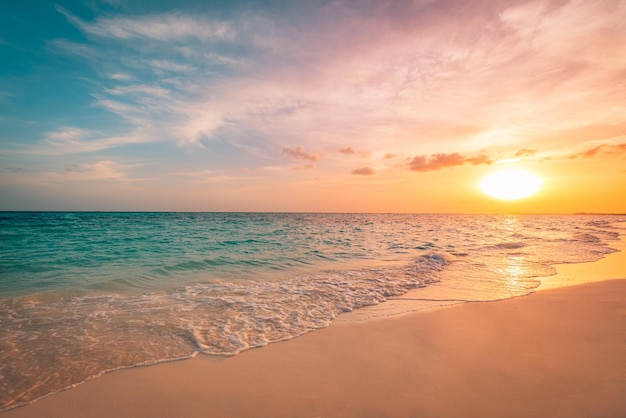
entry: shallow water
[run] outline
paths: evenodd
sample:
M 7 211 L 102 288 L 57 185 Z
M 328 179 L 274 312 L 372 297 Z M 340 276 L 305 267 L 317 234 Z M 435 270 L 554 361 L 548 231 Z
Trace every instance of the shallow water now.
M 593 261 L 612 251 L 608 245 L 619 237 L 616 225 L 625 218 L 616 216 L 518 216 L 359 214 L 140 213 L 0 213 L 0 410 L 41 397 L 109 370 L 192 356 L 196 352 L 229 356 L 246 349 L 294 337 L 329 324 L 338 315 L 437 283 L 437 301 L 495 300 L 529 293 L 539 285 L 538 277 L 552 274 L 555 263 Z

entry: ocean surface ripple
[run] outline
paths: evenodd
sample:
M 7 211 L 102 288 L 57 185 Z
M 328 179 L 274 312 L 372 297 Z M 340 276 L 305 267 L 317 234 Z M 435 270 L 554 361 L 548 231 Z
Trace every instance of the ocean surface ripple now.
M 0 410 L 24 404 L 112 370 L 189 357 L 199 352 L 214 355 L 233 355 L 247 349 L 289 339 L 326 326 L 340 314 L 380 303 L 411 291 L 428 291 L 428 306 L 449 301 L 495 300 L 531 293 L 540 283 L 538 277 L 554 274 L 554 264 L 593 261 L 612 251 L 610 242 L 619 238 L 617 223 L 626 220 L 620 216 L 494 215 L 326 214 L 211 213 L 27 213 L 0 213 Z

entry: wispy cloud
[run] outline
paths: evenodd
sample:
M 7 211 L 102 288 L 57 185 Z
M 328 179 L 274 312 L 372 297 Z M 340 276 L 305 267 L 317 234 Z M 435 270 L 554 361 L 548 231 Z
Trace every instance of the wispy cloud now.
M 101 60 L 106 59 L 105 54 L 95 46 L 81 42 L 72 41 L 65 39 L 53 39 L 48 42 L 48 47 L 54 52 L 78 58 L 90 62 L 102 62 Z
M 80 140 L 86 137 L 90 136 L 94 134 L 94 132 L 89 130 L 73 127 L 64 127 L 60 130 L 54 131 L 47 133 L 47 139 L 52 143 L 69 143 Z
M 7 114 L 2 121 L 1 147 L 18 161 L 4 160 L 4 165 L 55 174 L 59 184 L 71 179 L 75 188 L 80 178 L 108 184 L 140 172 L 169 188 L 176 181 L 183 190 L 188 185 L 220 181 L 243 186 L 231 178 L 259 176 L 266 188 L 278 181 L 303 191 L 301 182 L 314 170 L 317 184 L 329 185 L 320 193 L 341 190 L 347 174 L 371 176 L 363 188 L 394 180 L 398 186 L 414 180 L 411 172 L 434 172 L 456 167 L 484 166 L 496 161 L 505 164 L 521 160 L 561 162 L 571 157 L 580 162 L 604 159 L 619 164 L 625 153 L 621 145 L 626 134 L 626 2 L 612 0 L 492 0 L 271 2 L 209 2 L 201 6 L 173 0 L 137 5 L 134 2 L 106 2 L 106 8 L 59 0 L 54 22 L 42 32 L 44 49 L 24 50 L 16 57 L 15 71 L 31 66 L 20 78 L 0 83 L 0 90 L 17 95 L 1 97 L 15 115 Z M 16 51 L 20 35 L 8 33 L 1 38 Z M 19 96 L 19 106 L 11 107 L 15 97 L 29 90 L 32 97 Z M 249 196 L 252 189 L 233 189 L 233 194 Z M 148 162 L 142 167 L 131 167 L 133 159 Z M 25 104 L 59 103 L 58 108 Z M 187 173 L 174 174 L 174 167 L 184 167 Z M 17 118 L 37 122 L 27 126 Z M 241 166 L 250 169 L 247 174 L 237 171 Z
M 601 154 L 610 155 L 617 155 L 626 154 L 626 143 L 621 143 L 619 144 L 602 144 L 586 150 L 575 155 L 572 157 L 578 157 L 589 158 L 597 156 Z
M 125 42 L 117 68 L 109 68 L 108 74 L 126 74 L 140 80 L 148 70 L 156 80 L 136 86 L 107 86 L 94 93 L 98 104 L 138 126 L 158 126 L 157 132 L 185 146 L 197 146 L 218 136 L 235 143 L 267 148 L 296 139 L 307 149 L 322 141 L 347 155 L 356 149 L 340 145 L 348 137 L 359 137 L 361 146 L 376 153 L 383 153 L 381 138 L 392 139 L 398 152 L 410 156 L 417 149 L 440 147 L 473 152 L 503 143 L 499 132 L 506 132 L 506 141 L 520 149 L 534 133 L 571 120 L 607 119 L 607 111 L 591 113 L 571 98 L 579 93 L 591 101 L 615 91 L 609 82 L 625 68 L 619 59 L 608 60 L 607 50 L 605 41 L 619 21 L 620 7 L 579 2 L 518 4 L 514 2 L 480 3 L 468 10 L 472 17 L 448 13 L 457 6 L 455 1 L 442 3 L 436 8 L 428 3 L 397 3 L 391 9 L 373 1 L 368 9 L 346 2 L 331 3 L 312 12 L 319 18 L 287 25 L 278 17 L 252 11 L 219 19 L 206 15 L 190 15 L 183 12 L 128 16 L 111 15 L 88 22 L 59 7 L 71 22 L 91 37 L 92 44 L 105 47 L 132 40 L 131 48 Z M 161 94 L 171 91 L 167 101 L 148 101 L 146 86 Z M 560 39 L 564 38 L 587 47 L 573 54 Z M 119 96 L 124 93 L 124 103 L 106 95 Z M 103 58 L 93 58 L 99 66 Z
M 133 77 L 129 74 L 121 72 L 117 72 L 115 73 L 111 73 L 107 75 L 110 79 L 118 81 L 128 82 L 133 80 Z
M 136 144 L 149 142 L 152 140 L 146 132 L 138 129 L 126 135 L 114 136 L 106 136 L 100 131 L 84 129 L 75 127 L 62 127 L 61 129 L 47 133 L 44 140 L 36 146 L 21 151 L 21 153 L 31 154 L 52 155 L 62 155 L 86 153 L 100 151 L 111 148 L 121 147 L 130 144 Z
M 62 7 L 57 6 L 57 10 L 66 16 L 68 20 L 88 33 L 100 37 L 120 39 L 141 38 L 162 41 L 181 39 L 190 39 L 209 40 L 229 38 L 233 33 L 233 28 L 229 23 L 204 17 L 200 18 L 177 13 L 169 13 L 141 16 L 132 18 L 128 17 L 112 17 L 100 18 L 92 22 L 83 21 Z
M 530 156 L 536 145 L 527 141 L 540 132 L 591 118 L 597 123 L 616 115 L 625 105 L 609 82 L 626 67 L 620 58 L 609 60 L 605 44 L 623 11 L 615 6 L 576 2 L 557 4 L 540 2 L 538 7 L 514 2 L 478 3 L 468 11 L 471 17 L 447 13 L 457 5 L 453 0 L 434 7 L 426 3 L 397 3 L 391 9 L 373 1 L 368 9 L 341 1 L 310 10 L 318 18 L 287 25 L 280 15 L 267 15 L 259 8 L 221 18 L 208 14 L 158 13 L 130 16 L 110 14 L 87 21 L 60 7 L 58 11 L 85 34 L 89 42 L 51 41 L 51 45 L 66 55 L 74 55 L 87 62 L 104 78 L 91 84 L 94 105 L 121 118 L 128 126 L 127 132 L 111 132 L 105 127 L 85 129 L 81 137 L 61 139 L 47 138 L 48 152 L 83 152 L 147 142 L 168 140 L 190 149 L 206 149 L 205 145 L 217 138 L 258 159 L 255 166 L 281 164 L 274 151 L 286 143 L 300 143 L 298 147 L 284 146 L 282 156 L 315 164 L 322 156 L 321 152 L 360 156 L 383 155 L 385 160 L 413 154 L 409 167 L 415 171 L 427 171 L 466 164 L 489 164 L 488 157 L 464 157 L 499 147 L 505 140 L 517 157 Z M 575 104 L 609 94 L 616 95 L 613 108 L 596 112 Z M 561 37 L 589 46 L 573 55 L 560 41 Z M 346 146 L 346 138 L 358 138 L 358 146 Z M 587 99 L 571 100 L 577 93 Z M 442 149 L 460 153 L 434 153 Z M 593 21 L 583 20 L 593 14 Z
M 154 68 L 177 73 L 185 73 L 194 71 L 196 68 L 190 65 L 168 60 L 156 59 L 150 61 L 149 64 Z
M 19 183 L 44 185 L 74 183 L 84 183 L 103 182 L 121 184 L 131 187 L 136 183 L 145 181 L 149 179 L 136 176 L 132 174 L 134 170 L 143 166 L 143 163 L 128 163 L 111 160 L 99 160 L 97 161 L 70 165 L 60 169 L 43 171 L 12 168 L 11 170 L 6 170 L 8 175 L 0 176 L 0 180 L 20 184 Z
M 519 150 L 515 153 L 515 157 L 517 158 L 524 157 L 530 157 L 534 156 L 537 152 L 537 150 L 524 148 Z
M 126 170 L 139 166 L 136 164 L 124 164 L 110 160 L 103 160 L 93 163 L 88 163 L 74 166 L 62 173 L 55 173 L 50 175 L 57 178 L 61 178 L 65 180 L 82 181 L 109 181 L 126 182 L 130 180 Z
M 120 96 L 125 95 L 136 96 L 140 95 L 149 96 L 153 96 L 161 98 L 166 98 L 171 94 L 170 90 L 158 86 L 154 86 L 138 84 L 136 85 L 131 85 L 117 86 L 113 88 L 104 90 L 107 93 L 113 95 Z

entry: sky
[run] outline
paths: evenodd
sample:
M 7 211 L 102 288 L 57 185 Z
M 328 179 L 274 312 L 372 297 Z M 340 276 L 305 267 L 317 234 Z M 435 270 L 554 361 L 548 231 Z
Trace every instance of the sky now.
M 483 213 L 522 212 L 541 213 L 626 212 L 626 0 L 521 1 L 514 0 L 316 1 L 147 1 L 97 0 L 75 1 L 3 0 L 0 6 L 0 210 L 263 211 Z M 543 188 L 536 195 L 516 201 L 501 201 L 482 193 L 478 185 L 486 175 L 508 168 L 523 168 L 543 178 Z

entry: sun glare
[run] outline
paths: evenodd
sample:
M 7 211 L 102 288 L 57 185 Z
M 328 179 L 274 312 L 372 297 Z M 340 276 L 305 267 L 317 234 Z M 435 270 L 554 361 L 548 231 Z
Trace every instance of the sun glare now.
M 542 182 L 540 177 L 530 172 L 520 169 L 505 169 L 491 174 L 483 179 L 479 186 L 482 191 L 488 195 L 501 200 L 515 200 L 528 197 L 536 193 L 540 190 Z

